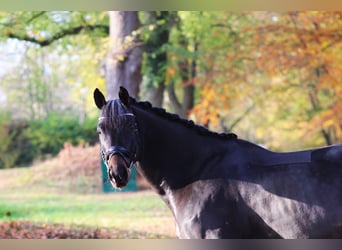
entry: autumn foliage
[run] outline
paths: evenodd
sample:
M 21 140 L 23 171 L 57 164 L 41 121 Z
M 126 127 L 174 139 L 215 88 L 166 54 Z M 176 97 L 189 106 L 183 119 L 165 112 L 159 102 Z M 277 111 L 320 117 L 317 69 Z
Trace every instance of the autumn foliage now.
M 277 149 L 302 147 L 307 145 L 297 142 L 294 146 L 293 142 L 309 140 L 316 142 L 316 145 L 341 143 L 342 137 L 342 57 L 341 53 L 342 45 L 342 12 L 313 12 L 274 13 L 270 12 L 250 12 L 228 15 L 221 14 L 211 26 L 215 27 L 209 32 L 199 48 L 204 61 L 197 78 L 193 80 L 199 87 L 199 93 L 201 97 L 192 111 L 192 117 L 202 124 L 209 125 L 214 129 L 228 130 L 233 129 L 247 138 Z M 291 141 L 291 145 L 286 144 Z
M 277 150 L 295 149 L 341 143 L 342 137 L 341 121 L 342 97 L 341 71 L 342 11 L 294 11 L 290 12 L 256 11 L 233 12 L 225 11 L 152 11 L 139 13 L 142 26 L 133 32 L 142 40 L 135 46 L 142 46 L 144 51 L 142 73 L 144 77 L 140 87 L 140 98 L 144 100 L 154 96 L 155 102 L 184 117 L 188 117 L 214 130 L 228 131 L 232 130 L 241 137 Z M 107 52 L 109 31 L 108 12 L 30 12 L 0 13 L 3 29 L 0 38 L 25 41 L 27 46 L 26 59 L 11 73 L 4 80 L 4 90 L 11 92 L 8 99 L 19 98 L 23 101 L 18 106 L 33 118 L 52 111 L 64 112 L 66 108 L 73 109 L 83 117 L 87 114 L 94 114 L 91 91 L 100 85 L 104 90 L 104 79 L 109 70 L 104 67 L 102 60 Z M 22 92 L 22 89 L 34 89 L 30 96 Z M 68 89 L 73 94 L 67 98 L 64 89 Z M 43 68 L 50 69 L 51 74 L 44 74 Z M 47 97 L 55 97 L 54 101 L 47 102 Z M 42 46 L 37 48 L 31 44 Z

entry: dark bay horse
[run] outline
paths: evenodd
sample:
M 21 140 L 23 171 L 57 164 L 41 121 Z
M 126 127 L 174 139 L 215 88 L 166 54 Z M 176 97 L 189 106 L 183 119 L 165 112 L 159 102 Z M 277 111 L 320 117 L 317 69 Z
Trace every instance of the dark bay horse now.
M 102 93 L 97 88 L 94 92 L 95 103 L 101 112 L 97 129 L 99 134 L 103 157 L 107 165 L 109 179 L 114 187 L 121 188 L 127 185 L 130 175 L 130 170 L 134 163 L 139 173 L 143 175 L 172 211 L 175 221 L 178 238 L 342 238 L 342 145 L 333 146 L 297 152 L 279 153 L 270 151 L 244 140 L 239 139 L 233 134 L 220 134 L 212 132 L 187 120 L 182 119 L 159 108 L 154 108 L 147 102 L 137 102 L 130 97 L 126 89 L 120 88 L 119 99 L 106 101 Z

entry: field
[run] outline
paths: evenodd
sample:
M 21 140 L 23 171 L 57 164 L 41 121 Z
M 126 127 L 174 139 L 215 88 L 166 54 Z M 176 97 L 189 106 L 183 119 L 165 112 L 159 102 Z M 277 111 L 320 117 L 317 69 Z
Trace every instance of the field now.
M 150 190 L 146 190 L 133 193 L 116 192 L 107 194 L 101 193 L 100 172 L 96 163 L 98 159 L 89 159 L 90 151 L 97 151 L 96 147 L 90 149 L 69 147 L 67 161 L 65 161 L 65 149 L 57 158 L 42 162 L 30 168 L 19 168 L 0 171 L 0 238 L 175 238 L 174 224 L 171 213 L 159 197 Z

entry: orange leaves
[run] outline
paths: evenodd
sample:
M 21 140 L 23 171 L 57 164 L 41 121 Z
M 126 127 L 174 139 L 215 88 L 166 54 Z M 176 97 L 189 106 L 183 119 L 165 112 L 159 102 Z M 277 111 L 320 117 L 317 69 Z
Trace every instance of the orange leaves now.
M 200 92 L 201 97 L 200 101 L 191 111 L 191 115 L 194 116 L 196 121 L 206 126 L 211 125 L 209 126 L 217 127 L 219 123 L 223 113 L 225 113 L 230 110 L 230 101 L 234 98 L 231 91 L 229 83 L 223 83 L 218 85 L 211 83 L 206 83 L 202 88 Z
M 320 12 L 300 12 L 288 13 L 281 15 L 278 23 L 264 25 L 248 29 L 248 32 L 254 32 L 259 46 L 256 50 L 256 65 L 272 78 L 280 76 L 283 76 L 284 85 L 274 85 L 270 91 L 272 91 L 282 88 L 303 87 L 304 98 L 306 90 L 307 101 L 311 105 L 302 111 L 307 117 L 307 121 L 305 126 L 307 130 L 314 131 L 319 134 L 323 131 L 332 143 L 341 141 L 342 137 L 342 100 L 341 96 L 342 88 L 342 56 L 340 52 L 342 47 L 341 41 L 342 33 L 342 21 L 341 17 L 342 13 L 338 13 Z
M 245 31 L 253 34 L 255 38 L 255 46 L 257 46 L 255 52 L 257 65 L 271 75 L 276 75 L 280 73 L 287 73 L 288 70 L 302 68 L 313 69 L 319 67 L 329 61 L 339 62 L 337 57 L 341 57 L 338 49 L 334 49 L 335 45 L 338 44 L 342 35 L 342 22 L 340 18 L 337 18 L 336 13 L 322 12 L 297 12 L 293 13 L 285 13 L 279 16 L 280 21 L 275 23 L 267 23 L 263 25 L 252 26 L 245 28 Z
M 197 86 L 200 88 L 198 102 L 191 113 L 199 123 L 215 126 L 223 123 L 229 128 L 233 121 L 241 115 L 252 104 L 257 106 L 252 112 L 248 114 L 236 128 L 242 130 L 249 135 L 256 131 L 265 131 L 262 136 L 254 135 L 257 140 L 265 142 L 275 140 L 279 146 L 293 146 L 295 141 L 298 148 L 305 143 L 297 139 L 314 131 L 314 137 L 307 137 L 311 144 L 324 142 L 321 131 L 323 129 L 329 130 L 334 142 L 341 141 L 342 109 L 342 12 L 306 11 L 289 13 L 253 12 L 244 13 L 246 18 L 241 16 L 235 19 L 233 24 L 226 20 L 215 27 L 225 27 L 226 29 L 217 28 L 215 33 L 208 32 L 207 36 L 213 41 L 205 45 L 201 44 L 199 50 L 203 57 L 202 66 L 196 79 Z M 221 22 L 218 16 L 217 22 Z
M 166 84 L 170 83 L 171 79 L 172 79 L 176 76 L 176 72 L 175 68 L 171 67 L 168 67 L 166 71 L 165 80 Z
M 313 119 L 312 120 L 310 124 L 309 129 L 314 132 L 318 132 L 322 130 L 323 129 L 328 132 L 329 132 L 331 139 L 333 143 L 337 143 L 342 141 L 342 97 L 340 100 L 335 102 L 330 108 L 325 110 L 320 113 Z
M 213 88 L 208 84 L 206 84 L 201 90 L 201 102 L 194 107 L 191 112 L 201 124 L 206 125 L 210 123 L 215 124 L 217 124 L 218 120 L 217 118 L 218 116 L 218 111 L 216 103 L 216 96 L 215 89 Z
M 42 223 L 38 223 L 26 221 L 6 221 L 4 222 L 0 222 L 0 238 L 3 239 L 100 239 L 123 238 L 141 238 L 143 239 L 147 237 L 162 238 L 162 235 L 155 235 L 128 230 L 122 230 L 92 227 L 88 227 L 74 226 L 59 224 L 47 223 L 49 224 Z

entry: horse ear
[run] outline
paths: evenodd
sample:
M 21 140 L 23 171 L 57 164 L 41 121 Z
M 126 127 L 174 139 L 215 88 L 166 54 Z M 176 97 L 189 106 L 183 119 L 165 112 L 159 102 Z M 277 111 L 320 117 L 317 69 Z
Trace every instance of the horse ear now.
M 128 106 L 130 103 L 130 97 L 128 92 L 124 87 L 120 86 L 119 95 L 118 93 L 121 102 L 125 105 Z
M 97 107 L 101 110 L 103 106 L 107 103 L 104 96 L 101 91 L 97 88 L 94 91 L 94 100 Z

